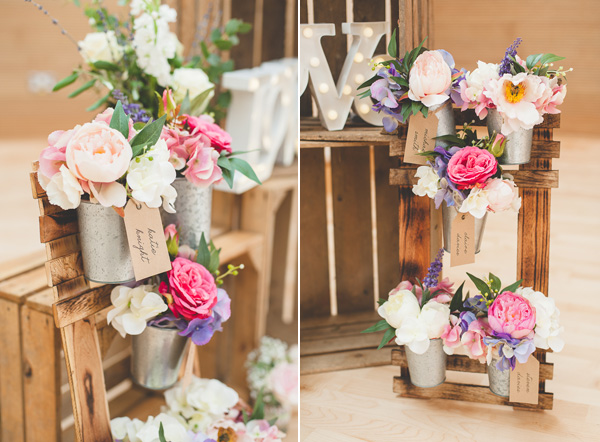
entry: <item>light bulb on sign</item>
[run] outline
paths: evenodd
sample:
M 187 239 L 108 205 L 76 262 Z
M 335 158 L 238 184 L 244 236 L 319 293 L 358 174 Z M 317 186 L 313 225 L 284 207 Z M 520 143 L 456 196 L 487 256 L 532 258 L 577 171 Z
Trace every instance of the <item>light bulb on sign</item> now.
M 334 119 L 335 121 L 338 117 L 338 113 L 334 110 L 330 110 L 327 114 L 328 118 L 333 121 Z
M 318 67 L 320 64 L 320 60 L 316 57 L 312 57 L 310 60 L 310 65 L 313 67 Z
M 258 79 L 256 78 L 252 78 L 249 80 L 248 87 L 249 91 L 253 91 L 251 92 L 258 90 L 260 83 Z
M 346 95 L 350 95 L 352 92 L 352 87 L 349 85 L 345 85 L 343 88 L 343 94 Z
M 366 114 L 372 109 L 366 104 L 361 104 L 359 109 L 360 113 L 365 114 Z
M 370 27 L 366 27 L 363 31 L 363 35 L 368 38 L 372 37 L 374 32 L 372 28 Z
M 313 35 L 313 30 L 310 28 L 308 27 L 303 29 L 303 36 L 306 38 L 311 38 Z
M 360 85 L 361 84 L 364 82 L 364 75 L 360 74 L 357 74 L 355 77 L 355 83 Z
M 329 87 L 326 83 L 322 83 L 319 87 L 319 91 L 324 94 L 328 92 L 329 91 Z
M 355 54 L 354 61 L 357 63 L 362 63 L 364 60 L 364 55 L 362 53 L 358 52 Z

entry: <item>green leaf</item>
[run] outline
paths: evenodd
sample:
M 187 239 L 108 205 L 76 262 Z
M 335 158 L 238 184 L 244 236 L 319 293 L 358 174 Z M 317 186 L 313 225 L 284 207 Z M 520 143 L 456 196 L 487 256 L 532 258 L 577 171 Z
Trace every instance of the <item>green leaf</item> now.
M 222 35 L 222 33 L 220 29 L 218 28 L 214 28 L 211 33 L 210 36 L 210 40 L 213 42 L 220 39 Z
M 526 65 L 528 69 L 530 69 L 534 67 L 540 60 L 543 56 L 545 54 L 539 53 L 541 54 L 533 54 L 528 56 L 526 60 Z
M 76 71 L 70 75 L 64 78 L 55 84 L 55 85 L 52 90 L 54 92 L 59 90 L 71 84 L 76 81 L 79 75 Z
M 222 168 L 222 174 L 224 179 L 230 188 L 234 187 L 233 186 L 233 173 L 231 170 Z
M 392 77 L 393 80 L 398 84 L 404 86 L 408 88 L 409 87 L 409 83 L 408 82 L 404 77 L 399 76 L 397 77 Z
M 167 442 L 165 437 L 164 430 L 162 422 L 161 421 L 159 428 L 159 441 L 162 442 Z
M 539 61 L 541 65 L 542 65 L 565 59 L 565 57 L 561 57 L 554 54 L 549 53 L 547 54 L 543 54 L 543 55 Z
M 230 158 L 227 156 L 225 152 L 223 152 L 220 156 L 217 161 L 217 165 L 223 169 L 227 170 L 231 170 L 234 168 L 233 167 L 230 162 Z
M 210 94 L 214 89 L 214 86 L 204 91 L 193 99 L 190 106 L 190 115 L 199 115 L 204 109 L 206 107 L 206 103 L 209 98 Z
M 521 279 L 514 283 L 502 289 L 499 293 L 502 293 L 507 291 L 512 292 L 513 292 L 519 288 L 523 280 Z
M 490 286 L 492 290 L 492 291 L 497 292 L 500 290 L 501 286 L 501 281 L 498 277 L 494 275 L 490 272 L 489 274 Z
M 214 42 L 217 48 L 221 50 L 228 50 L 232 48 L 233 46 L 233 42 L 229 40 L 221 39 L 219 39 Z
M 129 135 L 129 119 L 124 112 L 122 104 L 120 100 L 116 104 L 109 126 L 110 127 L 117 130 L 127 139 Z
M 203 231 L 201 237 L 197 250 L 197 255 L 196 262 L 201 265 L 208 269 L 210 266 L 211 254 Z
M 238 158 L 230 158 L 229 160 L 234 170 L 238 171 L 245 176 L 258 184 L 262 184 L 252 168 L 249 163 L 242 159 Z
M 189 95 L 189 90 L 188 90 L 183 100 L 180 105 L 180 115 L 184 115 L 185 114 L 189 115 L 191 112 L 191 103 Z
M 374 325 L 360 332 L 363 333 L 370 333 L 377 332 L 385 330 L 390 327 L 386 320 L 383 319 L 379 321 Z
M 203 56 L 205 57 L 203 58 L 208 58 L 210 54 L 210 53 L 206 44 L 203 40 L 200 44 Z
M 249 420 L 260 420 L 264 419 L 264 407 L 263 394 L 263 390 L 261 389 L 258 394 L 255 402 L 252 414 Z
M 428 116 L 428 107 L 426 106 L 422 106 L 421 111 L 424 117 L 427 118 Z
M 395 330 L 393 327 L 389 326 L 389 327 L 382 338 L 381 342 L 378 347 L 378 349 L 380 349 L 384 347 L 395 335 Z
M 93 62 L 92 65 L 96 68 L 101 70 L 112 71 L 116 71 L 120 70 L 120 67 L 116 64 L 101 60 L 99 61 Z
M 382 298 L 379 298 L 377 302 L 379 306 L 380 306 L 386 302 L 388 301 Z
M 243 23 L 242 20 L 236 19 L 234 18 L 229 20 L 226 24 L 224 29 L 226 34 L 231 35 L 235 34 L 239 32 L 240 25 Z
M 520 73 L 525 72 L 525 68 L 519 64 L 514 56 L 508 54 L 509 60 L 510 58 L 513 63 L 511 65 L 511 70 L 515 71 L 516 74 Z
M 69 93 L 68 98 L 73 98 L 77 96 L 83 92 L 89 89 L 95 85 L 96 81 L 95 79 L 92 79 L 70 94 Z
M 388 47 L 388 53 L 391 57 L 396 58 L 397 58 L 398 54 L 397 39 L 397 29 L 394 29 Z
M 373 83 L 379 79 L 381 79 L 382 78 L 377 75 L 375 75 L 361 84 L 362 85 L 359 85 L 357 89 L 359 90 L 366 87 L 370 87 Z
M 166 118 L 166 114 L 159 118 L 159 119 L 147 124 L 140 132 L 134 136 L 130 142 L 133 152 L 133 157 L 136 157 L 142 154 L 145 146 L 153 146 L 159 140 Z
M 85 110 L 88 111 L 93 111 L 97 109 L 102 106 L 105 102 L 107 102 L 111 95 L 111 93 L 108 93 L 108 94 L 101 98 Z
M 468 277 L 471 279 L 481 294 L 490 294 L 490 287 L 482 280 L 467 272 Z
M 240 26 L 238 32 L 238 33 L 243 34 L 245 34 L 249 32 L 252 28 L 252 24 L 247 22 L 243 22 Z
M 146 124 L 147 123 L 139 122 L 135 122 L 133 126 L 136 131 L 138 131 L 144 128 Z
M 417 115 L 422 105 L 420 102 L 413 101 L 411 107 L 411 115 Z
M 463 288 L 465 283 L 463 280 L 463 282 L 460 286 L 456 291 L 451 301 L 450 306 L 450 312 L 461 311 L 463 307 L 464 300 L 463 299 Z
M 209 272 L 214 274 L 218 269 L 220 265 L 220 256 L 221 248 L 217 249 L 212 241 L 211 240 L 209 245 L 210 253 L 210 261 L 209 266 L 208 268 Z

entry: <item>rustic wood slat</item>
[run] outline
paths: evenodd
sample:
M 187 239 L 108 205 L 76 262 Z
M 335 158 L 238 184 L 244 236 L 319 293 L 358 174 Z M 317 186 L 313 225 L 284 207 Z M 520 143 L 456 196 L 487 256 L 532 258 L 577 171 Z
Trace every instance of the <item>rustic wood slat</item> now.
M 33 295 L 28 297 L 25 304 L 29 308 L 41 312 L 49 316 L 52 316 L 52 305 L 54 301 L 54 297 L 53 292 L 51 288 L 47 288 Z
M 6 299 L 18 304 L 24 303 L 26 298 L 32 294 L 47 287 L 46 273 L 43 266 L 39 266 L 39 267 L 7 280 L 0 283 L 0 298 Z
M 59 258 L 66 255 L 78 252 L 81 250 L 79 235 L 75 234 L 56 239 L 46 243 L 45 245 L 48 260 Z
M 386 351 L 373 348 L 367 349 L 360 349 L 349 351 L 334 353 L 317 355 L 305 356 L 300 359 L 300 371 L 301 375 L 327 372 L 342 370 L 375 366 L 389 365 L 389 355 Z
M 46 269 L 48 280 L 48 286 L 55 286 L 66 281 L 76 278 L 83 275 L 83 262 L 81 253 L 77 252 L 58 258 L 46 262 Z
M 50 203 L 47 197 L 41 197 L 37 200 L 39 207 L 40 215 L 51 215 L 59 213 L 65 211 L 61 207 Z
M 300 353 L 301 357 L 318 354 L 325 354 L 364 348 L 377 348 L 381 342 L 382 334 L 378 333 L 366 333 L 362 334 L 358 331 L 350 336 L 333 337 L 323 334 L 321 340 L 303 340 L 300 346 Z M 368 328 L 364 326 L 363 330 Z
M 57 301 L 53 306 L 54 315 L 56 327 L 61 328 L 80 320 L 91 316 L 99 312 L 105 308 L 111 306 L 110 296 L 113 286 L 107 285 L 73 297 Z
M 78 276 L 78 277 L 68 280 L 57 285 L 52 288 L 54 295 L 56 301 L 83 293 L 89 290 L 90 286 L 84 276 Z
M 400 270 L 399 281 L 409 280 L 416 284 L 416 278 L 420 278 L 427 273 L 427 269 L 431 260 L 430 252 L 431 248 L 430 215 L 430 202 L 428 198 L 421 198 L 415 197 L 410 187 L 399 187 L 399 260 Z
M 46 193 L 39 183 L 37 176 L 37 172 L 31 172 L 30 175 L 30 182 L 32 190 L 32 195 L 34 199 L 36 199 L 46 197 Z
M 472 385 L 459 383 L 446 382 L 431 388 L 419 388 L 410 383 L 410 380 L 399 377 L 394 377 L 394 382 L 393 391 L 403 397 L 434 399 L 444 399 L 493 404 L 498 405 L 517 406 L 521 408 L 532 409 L 552 409 L 553 403 L 553 393 L 539 393 L 539 401 L 538 405 L 511 402 L 506 398 L 496 395 L 490 391 L 487 386 Z
M 78 231 L 77 215 L 75 210 L 70 210 L 51 215 L 39 216 L 40 236 L 40 241 L 43 243 L 47 243 L 53 240 L 77 233 Z
M 42 267 L 46 260 L 46 256 L 42 250 L 13 259 L 9 262 L 0 263 L 0 282 L 4 281 L 8 279 L 41 266 Z

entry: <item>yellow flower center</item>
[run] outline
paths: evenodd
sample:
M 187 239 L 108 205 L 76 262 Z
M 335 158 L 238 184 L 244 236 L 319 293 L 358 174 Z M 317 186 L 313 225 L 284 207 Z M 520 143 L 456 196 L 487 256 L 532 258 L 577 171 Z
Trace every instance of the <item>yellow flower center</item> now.
M 504 86 L 504 91 L 506 100 L 510 103 L 516 103 L 520 102 L 523 97 L 525 93 L 525 87 L 523 83 L 520 83 L 516 85 L 509 81 L 505 81 Z

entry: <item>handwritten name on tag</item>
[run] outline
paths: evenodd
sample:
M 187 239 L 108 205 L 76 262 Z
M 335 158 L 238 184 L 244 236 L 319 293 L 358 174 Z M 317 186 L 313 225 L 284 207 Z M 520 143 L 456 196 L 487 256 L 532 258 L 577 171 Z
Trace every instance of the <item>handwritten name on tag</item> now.
M 404 162 L 413 164 L 426 165 L 428 158 L 418 154 L 428 151 L 433 151 L 436 142 L 433 138 L 437 136 L 437 128 L 439 120 L 434 113 L 429 113 L 426 119 L 420 112 L 416 115 L 412 115 L 409 119 L 404 157 Z
M 510 387 L 509 400 L 512 402 L 516 402 L 532 404 L 538 404 L 539 394 L 539 362 L 532 354 L 525 364 L 517 363 L 515 369 L 510 372 Z
M 452 222 L 451 231 L 451 242 L 450 246 L 451 256 L 451 267 L 458 266 L 475 262 L 475 219 L 470 213 L 461 213 L 459 212 Z
M 164 235 L 163 226 L 158 208 L 148 208 L 145 204 L 130 200 L 127 204 L 124 210 L 125 215 L 124 219 L 136 282 L 172 269 Z

